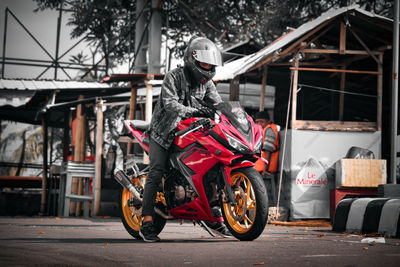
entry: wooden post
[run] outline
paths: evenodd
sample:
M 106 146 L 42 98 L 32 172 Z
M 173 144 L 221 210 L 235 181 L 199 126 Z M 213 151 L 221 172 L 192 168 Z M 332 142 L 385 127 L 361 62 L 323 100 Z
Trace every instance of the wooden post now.
M 86 127 L 84 108 L 82 104 L 78 104 L 76 111 L 76 115 L 77 123 L 76 121 L 75 139 L 74 162 L 83 162 L 85 153 Z M 81 194 L 83 187 L 82 179 L 74 178 L 72 179 L 71 194 Z M 81 202 L 71 202 L 70 209 L 70 214 L 75 212 L 76 216 L 80 215 L 81 206 Z M 83 95 L 80 95 L 78 99 L 84 99 Z
M 339 107 L 339 121 L 343 121 L 344 113 L 344 92 L 343 94 L 345 87 L 345 83 L 346 73 L 344 72 L 341 73 L 340 89 L 341 93 L 340 92 Z M 343 64 L 342 69 L 345 70 L 346 66 L 344 65 Z
M 377 130 L 380 131 L 382 130 L 382 99 L 383 89 L 382 91 L 383 85 L 383 54 L 381 54 L 380 53 L 379 58 L 380 63 L 378 63 L 378 72 L 380 73 L 377 77 Z
M 259 111 L 263 111 L 264 109 L 265 90 L 265 89 L 267 82 L 267 72 L 268 66 L 266 65 L 264 65 L 263 73 L 262 78 L 262 84 L 260 94 L 260 102 Z
M 137 89 L 132 87 L 131 92 L 130 103 L 129 116 L 129 120 L 131 120 L 135 119 L 136 107 L 137 101 L 136 103 L 137 93 Z M 132 143 L 130 140 L 127 144 L 127 155 L 132 154 Z
M 69 131 L 70 113 L 69 108 L 68 110 L 64 112 L 64 120 L 63 139 L 63 162 L 66 162 L 69 154 L 69 142 L 70 144 Z
M 292 107 L 291 126 L 292 130 L 295 129 L 296 125 L 296 120 L 297 102 L 297 94 L 298 78 L 299 60 L 299 54 L 296 54 L 295 58 L 294 67 L 293 83 L 292 102 Z
M 339 53 L 341 54 L 345 54 L 346 52 L 346 26 L 344 22 L 342 22 L 344 21 L 340 22 L 340 36 Z
M 97 110 L 97 114 L 96 137 L 96 149 L 95 176 L 95 181 L 94 196 L 93 211 L 92 215 L 93 215 L 97 216 L 99 212 L 100 208 L 101 190 L 101 168 L 103 140 L 103 113 L 102 109 L 103 105 L 103 100 L 99 99 L 96 104 Z
M 359 42 L 372 58 L 379 64 L 379 61 L 374 54 L 367 46 L 362 40 L 351 27 L 349 29 L 350 31 L 353 35 Z
M 80 119 L 78 119 L 77 124 L 77 133 L 79 130 L 80 134 L 80 141 L 79 143 L 80 147 L 79 152 L 80 154 L 78 158 L 77 162 L 84 162 L 85 160 L 85 155 L 86 135 L 86 116 L 85 107 L 81 104 L 77 107 L 79 108 L 80 106 Z M 83 193 L 83 184 L 84 180 L 83 179 L 79 179 L 78 184 L 78 189 L 77 194 L 82 195 Z M 80 216 L 81 214 L 82 206 L 82 202 L 77 202 L 76 209 L 76 216 Z
M 43 144 L 43 148 L 42 152 L 43 156 L 43 162 L 42 183 L 42 188 L 41 205 L 40 214 L 45 214 L 47 202 L 47 172 L 48 166 L 47 162 L 48 158 L 48 135 L 47 118 L 47 114 L 45 113 L 42 118 L 42 124 Z
M 240 78 L 239 76 L 235 76 L 230 82 L 230 89 L 229 100 L 232 101 L 239 101 L 240 93 Z

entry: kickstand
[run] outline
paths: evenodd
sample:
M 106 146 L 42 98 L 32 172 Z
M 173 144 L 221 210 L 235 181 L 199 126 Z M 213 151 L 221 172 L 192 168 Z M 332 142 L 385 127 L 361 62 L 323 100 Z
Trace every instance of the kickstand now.
M 201 227 L 205 229 L 212 237 L 216 237 L 217 236 L 213 233 L 212 229 L 211 229 L 202 221 L 197 221 Z

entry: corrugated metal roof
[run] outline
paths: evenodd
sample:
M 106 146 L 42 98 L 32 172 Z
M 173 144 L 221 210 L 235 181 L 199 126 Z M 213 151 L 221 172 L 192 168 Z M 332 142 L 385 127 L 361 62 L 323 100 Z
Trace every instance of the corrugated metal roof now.
M 106 88 L 111 88 L 112 86 L 108 84 L 97 82 L 73 81 L 64 81 L 42 80 L 31 80 L 9 79 L 0 79 L 0 89 L 6 89 L 10 90 L 14 89 L 19 90 L 39 90 L 72 89 L 88 89 L 95 88 L 93 89 Z
M 357 5 L 352 5 L 352 6 L 331 10 L 322 14 L 321 16 L 315 19 L 302 25 L 298 28 L 287 34 L 256 53 L 244 57 L 230 62 L 220 67 L 216 67 L 216 74 L 213 80 L 218 81 L 232 79 L 238 75 L 245 73 L 253 67 L 273 53 L 277 53 L 279 49 L 280 49 L 292 42 L 323 23 L 346 12 L 355 11 L 372 18 L 376 18 L 388 22 L 392 22 L 392 20 L 366 11 L 362 9 Z
M 35 93 L 35 91 L 31 90 L 1 90 L 0 93 L 0 107 L 7 105 L 14 106 L 12 107 L 17 107 L 23 105 L 25 105 L 32 97 Z

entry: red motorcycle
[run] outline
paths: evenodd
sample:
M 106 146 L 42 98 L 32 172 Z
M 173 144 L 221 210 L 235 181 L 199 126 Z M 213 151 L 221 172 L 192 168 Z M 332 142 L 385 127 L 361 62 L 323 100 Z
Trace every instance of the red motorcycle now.
M 266 189 L 260 175 L 253 167 L 261 152 L 262 138 L 262 130 L 240 106 L 238 102 L 224 102 L 215 105 L 216 121 L 206 118 L 188 118 L 178 123 L 175 141 L 170 150 L 169 167 L 157 194 L 155 212 L 154 223 L 158 233 L 162 231 L 167 219 L 183 219 L 197 221 L 208 230 L 207 222 L 224 222 L 233 236 L 240 240 L 255 240 L 263 231 L 267 222 L 268 208 L 268 198 Z M 133 237 L 140 239 L 139 232 L 142 220 L 141 206 L 145 182 L 148 172 L 148 166 L 142 170 L 134 163 L 131 167 L 124 172 L 120 170 L 115 173 L 115 178 L 123 187 L 121 200 L 122 208 L 122 221 L 125 228 Z M 124 120 L 125 125 L 131 137 L 136 139 L 147 154 L 149 150 L 147 132 L 149 124 L 143 121 L 135 120 Z M 222 217 L 214 217 L 211 211 L 217 204 L 221 207 Z

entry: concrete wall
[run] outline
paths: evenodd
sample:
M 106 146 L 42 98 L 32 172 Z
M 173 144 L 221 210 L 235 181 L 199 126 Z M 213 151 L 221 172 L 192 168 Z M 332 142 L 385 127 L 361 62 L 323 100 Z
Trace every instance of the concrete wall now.
M 240 84 L 239 89 L 240 94 L 239 99 L 242 107 L 255 109 L 259 109 L 260 97 L 260 93 L 261 85 L 259 84 L 248 83 L 244 84 Z M 275 86 L 265 85 L 264 109 L 273 109 L 275 104 Z M 216 87 L 223 101 L 229 101 L 230 89 L 230 83 L 218 83 Z

